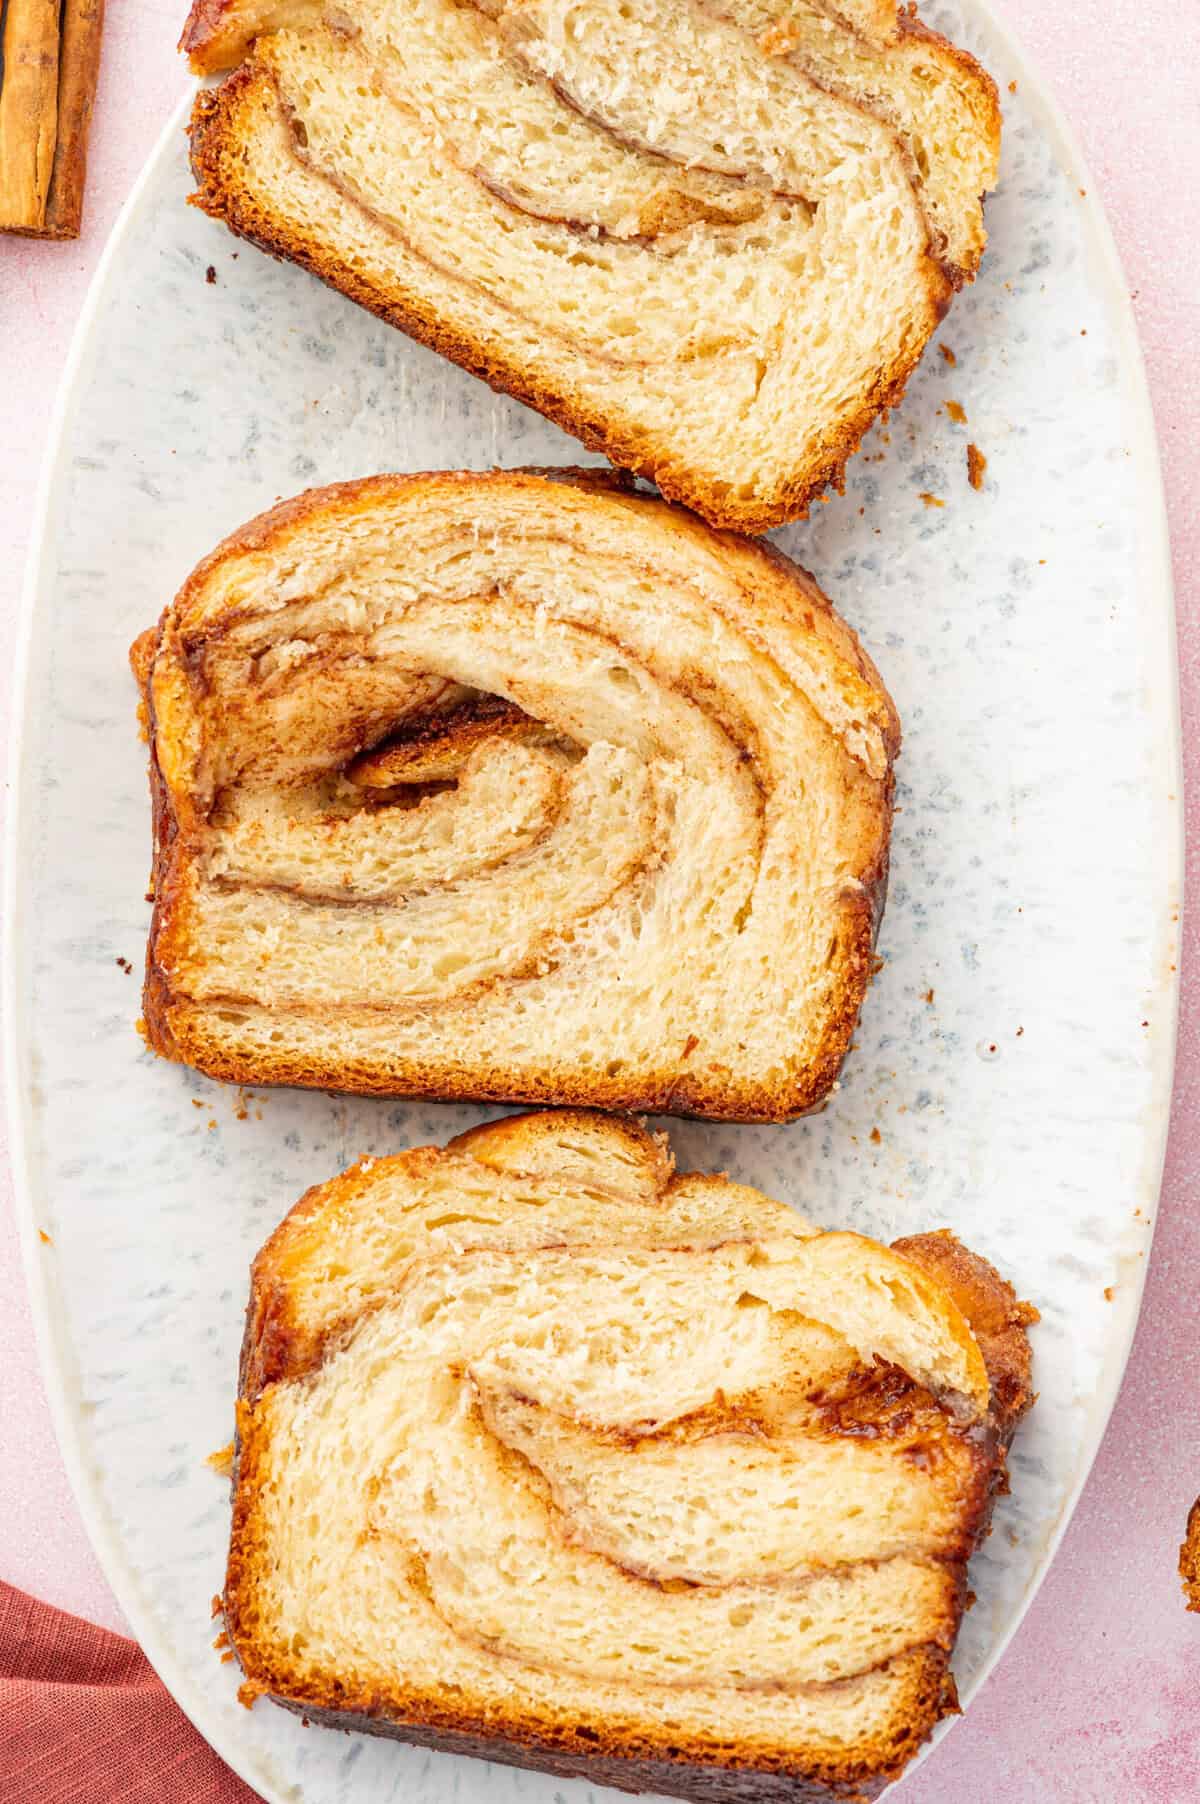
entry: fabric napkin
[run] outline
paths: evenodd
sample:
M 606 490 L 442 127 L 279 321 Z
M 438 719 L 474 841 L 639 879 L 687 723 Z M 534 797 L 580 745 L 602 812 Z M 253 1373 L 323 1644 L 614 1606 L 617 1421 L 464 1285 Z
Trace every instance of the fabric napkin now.
M 260 1804 L 256 1795 L 224 1765 L 178 1708 L 135 1643 L 40 1602 L 0 1580 L 0 1797 L 4 1804 Z

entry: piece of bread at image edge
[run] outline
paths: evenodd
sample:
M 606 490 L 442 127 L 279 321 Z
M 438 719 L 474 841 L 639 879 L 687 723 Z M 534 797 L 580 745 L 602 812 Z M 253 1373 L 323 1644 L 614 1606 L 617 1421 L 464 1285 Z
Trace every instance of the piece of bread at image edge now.
M 625 1787 L 712 1801 L 875 1797 L 956 1703 L 949 1663 L 966 1596 L 967 1559 L 985 1532 L 1015 1426 L 1031 1401 L 1028 1325 L 1037 1315 L 992 1268 L 946 1233 L 922 1234 L 889 1247 L 849 1232 L 819 1232 L 782 1204 L 720 1176 L 676 1175 L 667 1143 L 629 1119 L 570 1111 L 502 1119 L 450 1142 L 360 1163 L 305 1196 L 255 1259 L 240 1378 L 231 1544 L 223 1602 L 226 1630 L 244 1675 L 243 1703 L 265 1694 L 313 1720 Z
M 718 525 L 758 532 L 797 515 L 842 469 L 877 413 L 895 403 L 958 286 L 974 277 L 985 243 L 981 196 L 997 179 L 1000 121 L 995 85 L 971 57 L 882 0 L 378 0 L 197 0 L 181 41 L 198 73 L 235 72 L 196 100 L 190 132 L 198 205 L 265 249 L 299 263 L 359 303 L 548 417 Z
M 147 1039 L 160 1052 L 232 1082 L 297 1084 L 374 1093 L 575 1104 L 742 1119 L 786 1119 L 817 1107 L 834 1083 L 871 976 L 886 877 L 897 718 L 876 671 L 810 577 L 761 543 L 712 530 L 684 510 L 624 491 L 610 473 L 387 476 L 308 493 L 243 528 L 201 564 L 134 654 L 146 697 L 155 811 L 154 901 L 144 1005 Z

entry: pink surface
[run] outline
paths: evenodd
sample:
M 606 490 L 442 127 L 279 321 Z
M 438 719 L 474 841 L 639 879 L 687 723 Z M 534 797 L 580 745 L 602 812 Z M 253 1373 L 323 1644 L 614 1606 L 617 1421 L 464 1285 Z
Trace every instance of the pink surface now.
M 1198 1314 L 1200 1134 L 1200 935 L 1195 914 L 1187 921 L 1182 1015 L 1172 1132 L 1155 1249 L 1136 1346 L 1107 1438 L 1057 1562 L 1004 1662 L 963 1722 L 904 1791 L 911 1804 L 1193 1804 L 1200 1796 L 1200 1618 L 1184 1613 L 1174 1565 L 1188 1507 L 1200 1488 Z M 1200 9 L 1194 0 L 1008 0 L 1003 9 L 1072 121 L 1113 224 L 1139 320 L 1163 454 L 1177 587 L 1190 847 L 1200 845 L 1200 146 Z M 8 684 L 22 565 L 38 468 L 58 377 L 86 286 L 113 219 L 185 80 L 173 52 L 179 8 L 111 0 L 96 114 L 85 235 L 77 244 L 47 245 L 0 237 L 0 319 L 7 419 L 0 443 L 0 671 Z M 5 1145 L 0 1141 L 0 1575 L 59 1605 L 115 1627 L 122 1622 L 79 1523 L 56 1448 L 37 1366 L 19 1262 Z

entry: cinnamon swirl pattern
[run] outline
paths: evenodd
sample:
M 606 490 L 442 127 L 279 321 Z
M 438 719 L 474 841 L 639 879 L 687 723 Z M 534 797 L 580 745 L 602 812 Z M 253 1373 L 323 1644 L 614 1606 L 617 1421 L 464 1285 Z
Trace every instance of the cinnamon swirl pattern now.
M 762 545 L 711 531 L 689 515 L 584 474 L 568 482 L 522 473 L 379 478 L 305 495 L 246 527 L 200 566 L 134 655 L 146 696 L 155 807 L 155 900 L 145 989 L 145 1031 L 156 1050 L 238 1083 L 283 1082 L 379 1093 L 586 1103 L 750 1119 L 784 1119 L 818 1106 L 839 1070 L 869 978 L 885 883 L 897 719 L 876 672 L 808 576 Z
M 191 128 L 198 205 L 267 249 L 299 262 L 365 306 L 532 406 L 718 524 L 756 532 L 796 514 L 840 472 L 878 410 L 894 403 L 957 287 L 974 276 L 984 245 L 981 196 L 996 180 L 1000 119 L 994 85 L 973 60 L 883 0 L 836 7 L 823 0 L 285 0 L 197 0 L 182 39 L 198 72 L 235 70 L 221 88 L 198 95 Z
M 508 1118 L 449 1143 L 359 1165 L 304 1198 L 256 1259 L 243 1358 L 232 1538 L 223 1610 L 250 1701 L 263 1692 L 311 1717 L 692 1798 L 870 1796 L 899 1770 L 954 1699 L 948 1664 L 963 1605 L 967 1558 L 983 1532 L 1015 1423 L 1030 1401 L 1027 1323 L 1034 1317 L 993 1270 L 945 1235 L 922 1236 L 891 1249 L 849 1233 L 820 1233 L 784 1206 L 720 1178 L 675 1175 L 667 1146 L 627 1120 L 571 1113 Z

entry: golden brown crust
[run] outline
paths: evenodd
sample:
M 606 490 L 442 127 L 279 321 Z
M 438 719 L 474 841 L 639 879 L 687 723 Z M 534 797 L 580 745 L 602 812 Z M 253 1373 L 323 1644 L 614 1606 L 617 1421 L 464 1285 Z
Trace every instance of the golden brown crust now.
M 1012 1286 L 985 1260 L 962 1245 L 950 1231 L 945 1230 L 899 1239 L 892 1248 L 919 1265 L 949 1293 L 966 1318 L 982 1352 L 991 1388 L 991 1415 L 1001 1442 L 1007 1446 L 1020 1420 L 1036 1399 L 1031 1387 L 1032 1355 L 1027 1329 L 1041 1319 L 1035 1306 L 1020 1300 Z
M 204 50 L 217 39 L 222 21 L 229 9 L 229 0 L 193 0 L 176 47 L 193 61 L 193 67 L 197 73 L 205 73 Z
M 159 635 L 157 626 L 144 630 L 132 643 L 129 654 L 131 668 L 135 679 L 140 689 L 144 691 L 148 684 Z
M 186 933 L 189 873 L 186 838 L 159 765 L 150 675 L 163 626 L 139 637 L 131 653 L 149 725 L 154 844 L 153 909 L 142 1007 L 147 1041 L 157 1052 L 233 1084 L 275 1084 L 401 1097 L 491 1101 L 685 1115 L 745 1122 L 791 1120 L 821 1108 L 842 1066 L 875 965 L 874 946 L 886 900 L 894 782 L 891 765 L 900 745 L 900 723 L 874 664 L 810 576 L 772 547 L 711 528 L 691 515 L 590 471 L 561 470 L 551 479 L 534 470 L 373 477 L 313 490 L 282 502 L 229 536 L 195 568 L 166 615 L 185 633 L 213 574 L 227 560 L 269 547 L 279 551 L 310 516 L 337 510 L 350 516 L 377 498 L 423 485 L 431 496 L 460 484 L 517 488 L 574 487 L 607 508 L 653 513 L 663 530 L 729 562 L 758 603 L 829 647 L 869 684 L 885 763 L 876 794 L 872 842 L 853 886 L 847 883 L 839 901 L 838 990 L 828 1008 L 820 1041 L 803 1065 L 751 1080 L 736 1072 L 687 1071 L 676 1062 L 655 1070 L 513 1072 L 501 1059 L 490 1065 L 447 1058 L 363 1063 L 346 1054 L 333 1066 L 303 1052 L 263 1044 L 249 1056 L 213 1039 L 205 1007 L 174 991 L 167 974 L 173 952 Z
M 506 1116 L 468 1129 L 448 1142 L 446 1152 L 461 1153 L 494 1170 L 526 1173 L 561 1168 L 563 1136 L 571 1135 L 577 1143 L 602 1142 L 610 1157 L 614 1143 L 621 1143 L 628 1175 L 625 1182 L 637 1193 L 652 1197 L 666 1193 L 675 1175 L 674 1160 L 666 1134 L 653 1134 L 636 1118 L 600 1116 L 589 1110 L 563 1109 L 550 1116 L 534 1111 Z
M 916 40 L 932 52 L 945 68 L 954 70 L 974 89 L 979 100 L 993 169 L 998 167 L 1003 123 L 999 90 L 993 77 L 971 53 L 935 32 L 920 19 L 914 1 L 901 9 L 897 19 L 897 37 Z M 947 273 L 956 291 L 975 279 L 986 244 L 986 234 L 981 228 L 971 256 L 963 265 L 945 264 Z
M 317 1725 L 366 1732 L 420 1746 L 585 1781 L 630 1793 L 674 1796 L 701 1804 L 871 1804 L 907 1767 L 938 1720 L 958 1712 L 957 1695 L 943 1650 L 930 1648 L 901 1658 L 907 1663 L 905 1708 L 909 1714 L 902 1731 L 858 1761 L 830 1762 L 823 1772 L 774 1770 L 745 1758 L 716 1763 L 705 1748 L 690 1749 L 684 1740 L 665 1758 L 658 1748 L 639 1751 L 617 1735 L 538 1720 L 520 1740 L 504 1733 L 480 1733 L 477 1720 L 469 1717 L 460 1722 L 397 1721 L 374 1700 L 364 1709 L 340 1702 L 316 1704 L 272 1696 L 272 1700 Z
M 878 414 L 897 405 L 928 340 L 949 307 L 956 283 L 933 257 L 926 259 L 926 327 L 893 364 L 877 369 L 868 386 L 823 443 L 805 445 L 802 462 L 768 495 L 741 496 L 715 486 L 632 421 L 601 411 L 582 411 L 577 398 L 505 354 L 499 346 L 471 336 L 465 326 L 426 309 L 419 300 L 376 285 L 367 272 L 344 263 L 317 239 L 293 229 L 259 205 L 248 186 L 239 141 L 242 110 L 266 91 L 277 98 L 270 72 L 251 61 L 241 65 L 219 88 L 198 93 L 190 125 L 192 170 L 199 187 L 191 202 L 272 255 L 297 263 L 363 307 L 469 371 L 495 389 L 524 401 L 619 467 L 654 481 L 664 496 L 692 508 L 715 526 L 756 534 L 807 515 L 809 503 L 827 487 L 841 487 L 847 463 Z
M 164 973 L 152 957 L 148 966 L 143 1005 L 147 1042 L 158 1053 L 231 1084 L 328 1089 L 400 1099 L 505 1102 L 667 1115 L 744 1123 L 784 1123 L 822 1109 L 846 1055 L 873 967 L 873 932 L 866 929 L 867 904 L 857 897 L 851 904 L 862 918 L 850 928 L 851 942 L 844 956 L 846 987 L 817 1055 L 798 1077 L 745 1081 L 731 1073 L 721 1079 L 648 1069 L 626 1077 L 550 1071 L 514 1073 L 509 1067 L 443 1060 L 383 1064 L 344 1058 L 330 1065 L 303 1054 L 275 1053 L 264 1047 L 245 1057 L 212 1040 L 205 1030 L 204 1010 L 174 998 Z M 165 889 L 158 931 L 166 932 L 174 899 L 169 883 Z

